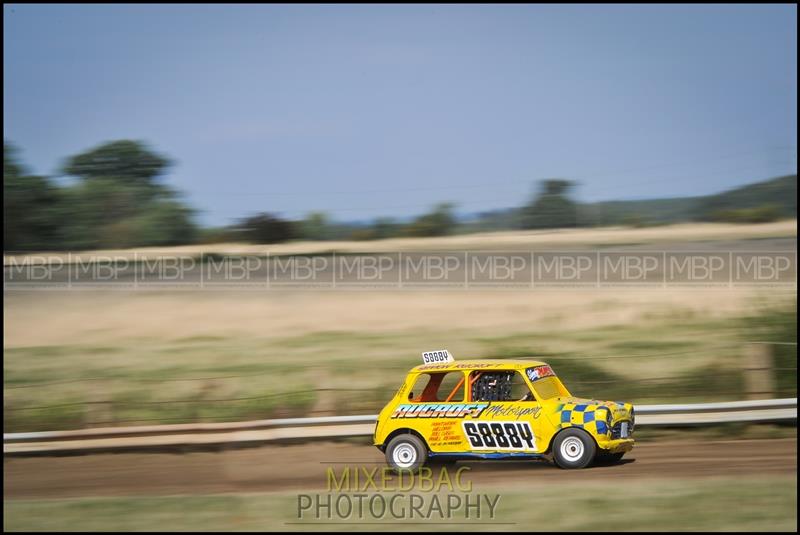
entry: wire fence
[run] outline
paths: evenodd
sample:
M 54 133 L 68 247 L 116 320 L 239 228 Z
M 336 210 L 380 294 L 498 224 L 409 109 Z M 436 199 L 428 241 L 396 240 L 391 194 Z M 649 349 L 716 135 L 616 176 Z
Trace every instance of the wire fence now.
M 127 382 L 148 383 L 193 382 L 217 381 L 222 380 L 248 378 L 275 374 L 274 369 L 256 372 L 230 375 L 195 377 L 163 378 L 146 378 L 131 376 L 101 376 L 85 377 L 58 381 L 38 382 L 30 382 L 19 385 L 4 385 L 5 390 L 33 388 L 87 382 L 123 380 Z M 551 357 L 559 361 L 579 360 L 588 362 L 597 361 L 623 359 L 637 359 L 660 358 L 682 355 L 702 354 L 697 349 L 654 353 L 618 355 L 557 355 Z M 718 345 L 710 349 L 715 351 L 732 348 L 740 348 L 742 344 L 738 342 Z M 410 366 L 405 365 L 390 364 L 381 366 L 382 370 L 409 370 Z M 332 364 L 314 364 L 313 369 L 336 369 L 338 365 Z M 748 342 L 746 343 L 762 343 L 780 345 L 796 345 L 796 343 Z M 534 354 L 529 358 L 535 358 Z

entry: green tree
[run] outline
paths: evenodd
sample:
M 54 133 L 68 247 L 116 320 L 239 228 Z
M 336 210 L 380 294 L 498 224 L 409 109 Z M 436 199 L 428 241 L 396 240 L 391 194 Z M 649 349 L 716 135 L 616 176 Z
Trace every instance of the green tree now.
M 395 237 L 399 234 L 401 225 L 391 218 L 377 218 L 372 227 L 376 239 L 385 239 Z
M 389 218 L 377 218 L 371 225 L 364 227 L 358 227 L 350 231 L 349 239 L 360 241 L 377 240 L 396 237 L 401 234 L 402 229 L 402 225 Z
M 85 180 L 96 179 L 111 179 L 132 185 L 153 186 L 155 178 L 164 173 L 171 163 L 167 158 L 153 152 L 143 142 L 128 140 L 120 140 L 104 144 L 70 158 L 66 162 L 63 169 L 64 173 L 68 175 L 79 177 Z
M 151 203 L 146 210 L 135 216 L 121 220 L 103 229 L 100 238 L 102 242 L 115 244 L 115 247 L 132 247 L 140 245 L 166 246 L 183 244 L 193 242 L 197 236 L 197 230 L 191 220 L 193 211 L 175 200 L 161 199 Z
M 166 245 L 188 243 L 196 238 L 196 228 L 192 220 L 193 212 L 181 202 L 174 191 L 158 182 L 158 178 L 169 167 L 169 160 L 153 152 L 140 142 L 123 140 L 107 143 L 67 159 L 63 167 L 63 173 L 79 178 L 75 183 L 62 187 L 53 184 L 45 177 L 29 176 L 18 161 L 15 147 L 4 141 L 4 250 L 77 249 L 104 247 L 128 247 L 146 245 Z
M 13 251 L 50 249 L 59 247 L 59 214 L 60 198 L 58 189 L 45 177 L 28 175 L 26 171 L 17 160 L 17 151 L 14 146 L 4 140 L 4 173 L 3 177 L 4 193 L 4 250 Z
M 420 216 L 407 226 L 404 230 L 405 235 L 417 237 L 422 237 L 443 236 L 449 234 L 457 224 L 453 212 L 453 205 L 449 203 L 440 203 L 430 213 Z
M 326 240 L 331 238 L 331 225 L 328 216 L 323 212 L 312 212 L 299 224 L 300 230 L 300 234 L 304 239 L 315 240 Z
M 170 160 L 152 151 L 144 144 L 137 141 L 121 140 L 109 142 L 67 159 L 63 167 L 63 173 L 79 178 L 78 182 L 64 189 L 65 207 L 65 220 L 70 222 L 64 230 L 67 242 L 72 248 L 121 247 L 191 243 L 197 236 L 196 228 L 192 220 L 193 212 L 179 201 L 174 191 L 158 182 L 158 178 L 169 168 Z
M 569 190 L 574 186 L 574 182 L 561 179 L 551 179 L 542 181 L 539 193 L 528 205 L 522 208 L 521 219 L 522 227 L 526 229 L 577 227 L 578 216 L 576 203 L 568 197 Z
M 245 240 L 254 243 L 263 244 L 267 244 L 283 242 L 292 238 L 294 233 L 291 222 L 272 215 L 267 213 L 263 213 L 244 219 L 238 227 L 238 234 Z

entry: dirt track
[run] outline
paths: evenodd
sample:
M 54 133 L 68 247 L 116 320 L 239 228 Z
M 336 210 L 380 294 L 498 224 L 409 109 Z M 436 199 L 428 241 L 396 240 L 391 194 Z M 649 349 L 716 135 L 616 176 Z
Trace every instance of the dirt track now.
M 369 445 L 328 443 L 286 446 L 271 446 L 215 453 L 205 452 L 180 454 L 158 453 L 125 453 L 62 457 L 4 458 L 4 494 L 6 499 L 125 495 L 208 494 L 215 493 L 279 491 L 302 489 L 324 489 L 326 484 L 325 469 L 334 466 L 339 474 L 344 466 L 384 467 L 381 453 Z M 770 440 L 741 440 L 640 443 L 621 464 L 574 471 L 562 471 L 542 462 L 481 462 L 459 463 L 471 467 L 469 478 L 477 487 L 486 484 L 506 485 L 531 481 L 596 481 L 611 477 L 617 482 L 625 479 L 754 475 L 788 475 L 797 473 L 797 438 Z

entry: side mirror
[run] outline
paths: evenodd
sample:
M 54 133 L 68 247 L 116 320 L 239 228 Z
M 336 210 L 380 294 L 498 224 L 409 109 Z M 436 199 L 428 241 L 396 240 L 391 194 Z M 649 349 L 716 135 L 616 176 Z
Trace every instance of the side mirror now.
M 414 397 L 414 393 L 413 391 L 409 393 L 408 400 L 412 400 Z

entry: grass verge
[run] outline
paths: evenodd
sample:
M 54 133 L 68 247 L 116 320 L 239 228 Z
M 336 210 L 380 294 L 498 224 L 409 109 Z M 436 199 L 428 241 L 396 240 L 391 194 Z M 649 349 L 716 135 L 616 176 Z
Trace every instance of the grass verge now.
M 60 500 L 4 500 L 4 531 L 173 531 L 326 530 L 349 531 L 423 530 L 556 531 L 797 531 L 796 477 L 724 478 L 703 480 L 639 481 L 615 486 L 611 493 L 607 484 L 586 484 L 566 483 L 549 486 L 546 492 L 537 486 L 527 487 L 472 489 L 472 500 L 477 494 L 500 495 L 493 519 L 485 508 L 479 520 L 474 509 L 467 519 L 462 508 L 451 511 L 452 517 L 435 513 L 430 521 L 420 517 L 399 519 L 367 513 L 356 517 L 356 508 L 350 517 L 317 518 L 307 511 L 302 520 L 298 519 L 298 493 L 149 497 L 91 498 Z M 425 495 L 425 504 L 430 503 L 430 495 Z

